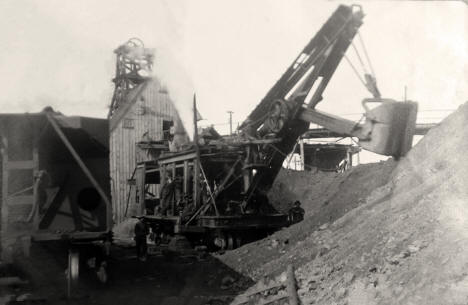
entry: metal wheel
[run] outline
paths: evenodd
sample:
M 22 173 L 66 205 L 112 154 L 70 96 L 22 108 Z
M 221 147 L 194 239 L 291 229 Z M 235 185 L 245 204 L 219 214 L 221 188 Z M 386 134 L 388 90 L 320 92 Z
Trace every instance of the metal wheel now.
M 268 117 L 265 121 L 265 127 L 267 128 L 268 132 L 277 133 L 282 129 L 284 125 L 288 118 L 289 112 L 288 108 L 284 101 L 278 99 L 273 102 L 269 110 Z

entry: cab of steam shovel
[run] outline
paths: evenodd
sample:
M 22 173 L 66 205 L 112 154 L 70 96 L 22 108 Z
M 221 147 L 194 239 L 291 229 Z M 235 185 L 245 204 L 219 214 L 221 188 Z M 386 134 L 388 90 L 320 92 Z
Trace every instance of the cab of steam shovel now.
M 391 156 L 398 158 L 405 155 L 411 149 L 416 125 L 416 120 L 418 104 L 410 101 L 398 102 L 390 99 L 373 98 L 369 99 L 364 99 L 362 103 L 366 111 L 366 120 L 362 129 L 367 131 L 368 137 L 359 141 L 360 146 L 367 150 L 380 154 Z M 371 103 L 379 103 L 381 104 L 371 109 L 367 106 Z

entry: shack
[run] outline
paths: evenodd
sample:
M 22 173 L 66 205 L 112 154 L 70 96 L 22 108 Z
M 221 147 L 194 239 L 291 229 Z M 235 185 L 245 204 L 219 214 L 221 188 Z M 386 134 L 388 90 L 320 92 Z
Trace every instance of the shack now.
M 303 139 L 298 146 L 297 144 L 292 154 L 297 154 L 301 156 L 300 160 L 305 164 L 299 164 L 299 168 L 302 168 L 307 171 L 314 170 L 318 170 L 328 172 L 339 172 L 344 171 L 353 165 L 353 156 L 355 155 L 359 156 L 361 150 L 360 146 L 347 144 L 327 143 L 305 143 Z

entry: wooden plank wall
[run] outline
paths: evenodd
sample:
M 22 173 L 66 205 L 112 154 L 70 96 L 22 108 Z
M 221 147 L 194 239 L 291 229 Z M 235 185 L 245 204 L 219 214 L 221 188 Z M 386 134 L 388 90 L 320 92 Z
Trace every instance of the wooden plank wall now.
M 1 158 L 2 164 L 1 179 L 1 193 L 2 197 L 1 202 L 2 207 L 1 222 L 1 257 L 11 263 L 13 253 L 18 250 L 17 246 L 19 241 L 25 238 L 28 239 L 34 229 L 32 223 L 28 221 L 28 216 L 32 210 L 34 197 L 32 186 L 34 181 L 34 174 L 38 168 L 37 150 L 33 148 L 33 140 L 40 125 L 37 117 L 25 115 L 23 116 L 9 116 L 7 115 L 2 117 L 0 125 L 1 129 L 0 141 L 2 141 Z
M 171 120 L 175 122 L 176 110 L 165 90 L 161 90 L 160 83 L 154 78 L 136 100 L 134 104 L 123 118 L 110 133 L 110 169 L 112 193 L 113 211 L 114 224 L 122 222 L 125 218 L 125 213 L 127 206 L 127 198 L 130 191 L 130 186 L 127 182 L 131 177 L 137 162 L 152 158 L 143 153 L 137 153 L 136 143 L 142 141 L 147 141 L 151 140 L 156 141 L 163 139 L 163 129 L 162 131 L 163 120 Z M 133 215 L 127 214 L 127 218 Z

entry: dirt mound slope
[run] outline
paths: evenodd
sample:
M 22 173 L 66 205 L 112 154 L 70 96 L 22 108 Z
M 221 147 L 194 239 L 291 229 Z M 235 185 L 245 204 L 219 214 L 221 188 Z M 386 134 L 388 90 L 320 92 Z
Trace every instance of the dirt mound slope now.
M 343 173 L 325 172 L 296 171 L 292 170 L 282 169 L 274 183 L 272 188 L 268 195 L 270 201 L 279 211 L 286 212 L 292 207 L 292 203 L 296 200 L 300 201 L 307 215 L 314 215 L 318 213 L 328 206 L 332 206 L 332 210 L 339 208 L 350 209 L 356 207 L 355 204 L 364 199 L 373 189 L 387 183 L 391 172 L 397 163 L 392 160 L 387 161 L 378 163 L 358 165 Z M 334 214 L 329 216 L 333 218 Z M 327 218 L 325 222 L 330 221 Z
M 322 226 L 294 244 L 288 243 L 274 236 L 257 244 L 276 249 L 277 255 L 271 260 L 274 264 L 284 266 L 292 262 L 296 267 L 296 276 L 299 282 L 299 293 L 302 304 L 468 304 L 468 298 L 468 191 L 468 128 L 468 105 L 464 105 L 427 134 L 395 168 L 388 183 L 375 189 L 362 204 L 328 226 Z M 247 272 L 257 279 L 267 271 L 258 260 L 258 266 Z M 250 252 L 251 248 L 240 248 L 239 253 Z M 305 222 L 296 226 L 306 226 Z M 294 226 L 284 231 L 294 230 Z M 265 264 L 270 264 L 268 259 Z
M 281 272 L 284 267 L 284 263 L 290 260 L 291 252 L 305 240 L 310 234 L 321 226 L 333 221 L 365 202 L 365 198 L 375 189 L 389 182 L 390 175 L 396 164 L 392 159 L 385 162 L 355 166 L 345 173 L 301 172 L 283 169 L 277 178 L 269 195 L 269 199 L 278 210 L 286 212 L 295 200 L 300 200 L 306 214 L 303 222 L 277 232 L 268 238 L 249 244 L 220 256 L 220 259 L 231 267 L 255 279 L 259 278 L 265 274 L 275 274 Z M 309 256 L 294 255 L 293 259 L 299 264 L 308 260 Z

